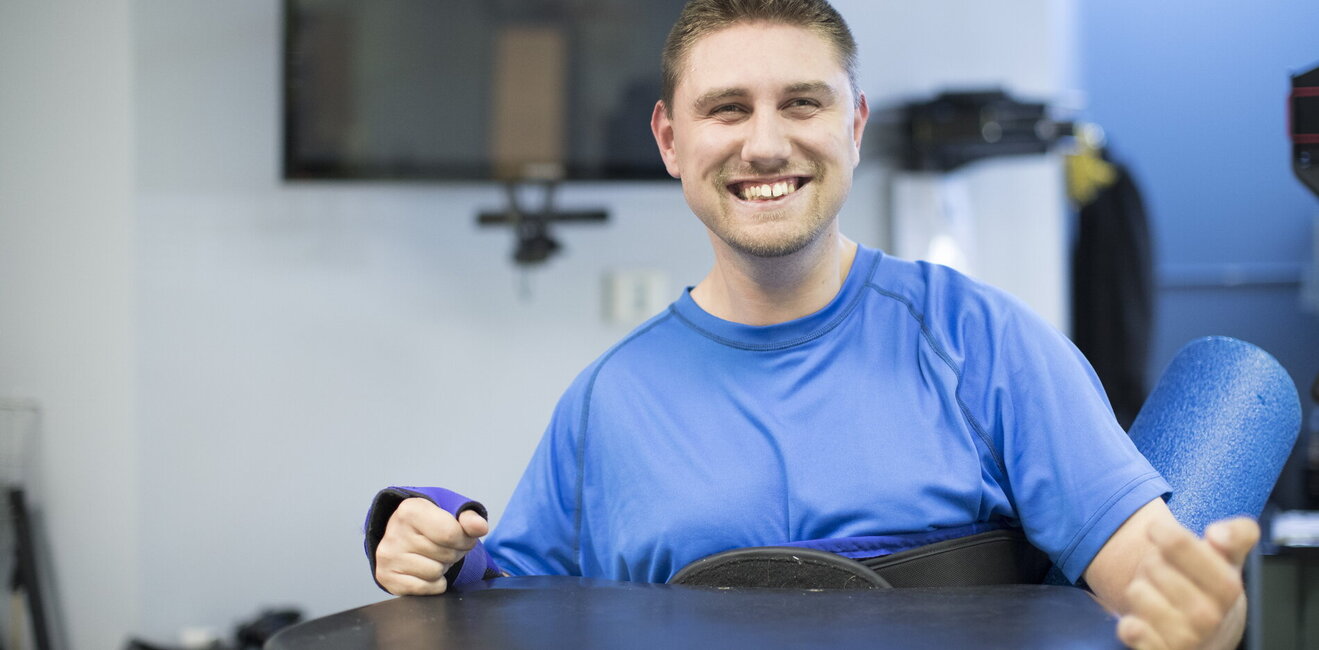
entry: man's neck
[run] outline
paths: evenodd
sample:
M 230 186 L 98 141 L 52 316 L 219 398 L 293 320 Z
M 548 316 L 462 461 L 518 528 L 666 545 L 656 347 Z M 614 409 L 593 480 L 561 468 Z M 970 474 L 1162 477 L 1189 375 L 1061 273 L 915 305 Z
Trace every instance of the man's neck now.
M 692 299 L 705 311 L 724 320 L 750 325 L 772 325 L 803 317 L 822 309 L 838 294 L 850 270 L 857 251 L 857 244 L 831 229 L 807 247 L 791 255 L 774 258 L 758 258 L 733 251 L 712 235 L 715 246 L 715 266 L 691 292 Z

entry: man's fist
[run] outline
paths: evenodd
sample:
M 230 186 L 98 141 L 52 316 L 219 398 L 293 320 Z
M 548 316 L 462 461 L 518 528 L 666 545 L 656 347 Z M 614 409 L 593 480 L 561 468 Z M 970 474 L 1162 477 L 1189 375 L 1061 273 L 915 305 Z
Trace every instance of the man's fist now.
M 474 547 L 478 539 L 489 532 L 488 522 L 473 510 L 463 511 L 457 519 L 428 500 L 421 498 L 409 498 L 402 501 L 388 521 L 385 532 L 377 547 L 375 577 L 378 583 L 390 593 L 396 595 L 432 595 L 444 593 L 448 586 L 444 574 Z
M 1209 526 L 1203 540 L 1171 521 L 1157 521 L 1148 527 L 1148 538 L 1157 551 L 1144 558 L 1126 592 L 1129 610 L 1119 623 L 1118 636 L 1126 645 L 1139 649 L 1234 648 L 1240 639 L 1245 620 L 1245 602 L 1241 573 L 1246 557 L 1260 536 L 1258 525 L 1250 519 L 1238 518 L 1216 522 Z

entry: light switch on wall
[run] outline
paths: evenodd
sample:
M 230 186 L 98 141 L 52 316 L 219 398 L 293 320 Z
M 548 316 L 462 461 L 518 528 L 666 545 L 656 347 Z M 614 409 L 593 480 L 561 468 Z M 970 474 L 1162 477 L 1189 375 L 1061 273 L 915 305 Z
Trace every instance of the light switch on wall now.
M 603 279 L 603 313 L 605 322 L 618 325 L 634 326 L 665 309 L 674 298 L 668 274 L 662 271 L 649 269 L 624 269 L 606 272 Z

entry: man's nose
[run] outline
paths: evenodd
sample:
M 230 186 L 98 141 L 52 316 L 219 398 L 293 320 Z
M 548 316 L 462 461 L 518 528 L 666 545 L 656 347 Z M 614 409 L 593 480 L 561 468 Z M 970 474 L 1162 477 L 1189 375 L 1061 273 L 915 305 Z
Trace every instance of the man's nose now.
M 772 112 L 757 112 L 747 123 L 746 139 L 743 144 L 742 153 L 743 161 L 757 167 L 773 169 L 786 163 L 790 157 L 792 148 L 787 129 L 781 117 Z

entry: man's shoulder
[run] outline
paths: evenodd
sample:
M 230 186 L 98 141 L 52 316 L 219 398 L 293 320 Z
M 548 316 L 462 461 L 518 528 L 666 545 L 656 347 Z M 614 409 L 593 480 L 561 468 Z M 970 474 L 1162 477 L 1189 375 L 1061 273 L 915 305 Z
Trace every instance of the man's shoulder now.
M 628 372 L 643 368 L 672 353 L 677 326 L 671 305 L 636 327 L 606 350 L 578 373 L 569 389 L 569 393 L 589 393 L 603 372 Z M 651 366 L 652 371 L 658 368 Z
M 1005 319 L 1014 319 L 1031 311 L 1021 301 L 1007 292 L 970 276 L 954 268 L 926 261 L 912 261 L 886 255 L 867 283 L 880 296 L 904 304 L 914 317 L 922 321 L 925 327 L 932 330 L 961 330 L 972 324 L 991 328 Z

